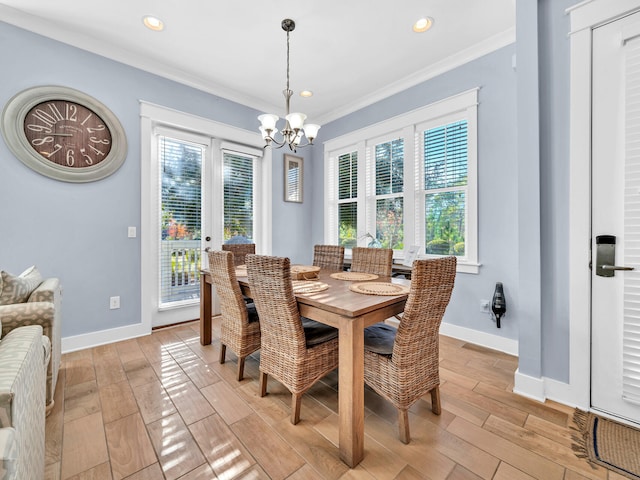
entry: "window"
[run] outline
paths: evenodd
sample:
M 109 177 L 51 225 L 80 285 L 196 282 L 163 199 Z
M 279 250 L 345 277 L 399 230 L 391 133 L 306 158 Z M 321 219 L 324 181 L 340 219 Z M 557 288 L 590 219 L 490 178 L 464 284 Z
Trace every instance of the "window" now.
M 464 120 L 422 131 L 423 147 L 425 222 L 425 248 L 427 254 L 465 256 L 467 168 L 468 163 L 467 132 L 467 121 Z
M 404 237 L 403 220 L 404 144 L 403 139 L 397 139 L 374 145 L 375 169 L 375 245 L 384 248 L 391 248 L 395 250 L 402 250 Z
M 326 181 L 325 230 L 325 242 L 343 245 L 348 249 L 356 245 L 393 248 L 395 258 L 402 258 L 409 247 L 417 245 L 422 256 L 454 255 L 458 257 L 458 271 L 478 273 L 477 242 L 477 158 L 477 88 L 325 143 L 325 177 Z

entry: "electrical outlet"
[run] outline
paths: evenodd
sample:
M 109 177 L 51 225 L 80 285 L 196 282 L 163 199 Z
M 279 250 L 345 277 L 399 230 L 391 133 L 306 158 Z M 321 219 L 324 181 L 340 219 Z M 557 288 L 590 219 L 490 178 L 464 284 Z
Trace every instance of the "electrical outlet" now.
M 110 297 L 110 309 L 116 309 L 120 308 L 120 297 L 118 296 L 112 296 L 114 297 Z
M 480 300 L 480 311 L 484 313 L 490 314 L 491 313 L 490 304 L 489 300 Z

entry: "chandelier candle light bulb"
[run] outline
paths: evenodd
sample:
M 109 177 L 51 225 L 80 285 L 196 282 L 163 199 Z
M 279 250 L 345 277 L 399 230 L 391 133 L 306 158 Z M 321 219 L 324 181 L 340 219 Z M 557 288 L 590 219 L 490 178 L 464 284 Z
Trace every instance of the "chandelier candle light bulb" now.
M 305 147 L 313 144 L 313 140 L 317 137 L 318 132 L 321 127 L 316 124 L 303 124 L 307 117 L 305 114 L 297 112 L 289 113 L 290 107 L 290 99 L 293 93 L 289 86 L 289 33 L 295 29 L 295 22 L 290 19 L 284 19 L 281 24 L 282 29 L 287 33 L 287 81 L 286 88 L 283 92 L 286 108 L 285 124 L 281 131 L 281 140 L 276 140 L 276 134 L 278 130 L 276 127 L 279 116 L 272 114 L 263 114 L 257 117 L 261 124 L 259 129 L 265 142 L 265 148 L 269 146 L 274 146 L 279 149 L 285 145 L 295 152 L 297 148 Z M 306 144 L 301 144 L 303 135 L 308 139 Z

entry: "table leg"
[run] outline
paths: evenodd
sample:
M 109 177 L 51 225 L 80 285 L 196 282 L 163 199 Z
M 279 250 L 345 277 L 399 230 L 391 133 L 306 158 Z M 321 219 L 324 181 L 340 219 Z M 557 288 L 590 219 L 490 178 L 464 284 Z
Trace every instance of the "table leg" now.
M 203 345 L 209 345 L 212 341 L 212 324 L 211 326 L 212 311 L 211 284 L 206 282 L 206 274 L 201 272 L 200 279 L 200 343 Z
M 341 460 L 353 468 L 361 461 L 364 455 L 364 339 L 363 334 L 364 322 L 362 317 L 351 318 L 341 317 L 339 328 L 339 448 Z

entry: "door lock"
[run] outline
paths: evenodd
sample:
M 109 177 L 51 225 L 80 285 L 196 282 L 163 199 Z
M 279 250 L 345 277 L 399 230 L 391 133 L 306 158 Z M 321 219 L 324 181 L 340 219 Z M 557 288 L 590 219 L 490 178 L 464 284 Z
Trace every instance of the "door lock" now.
M 623 266 L 615 266 L 615 251 L 616 237 L 612 235 L 601 235 L 596 237 L 596 275 L 604 277 L 612 277 L 615 275 L 615 271 L 630 271 L 635 269 L 635 267 Z

